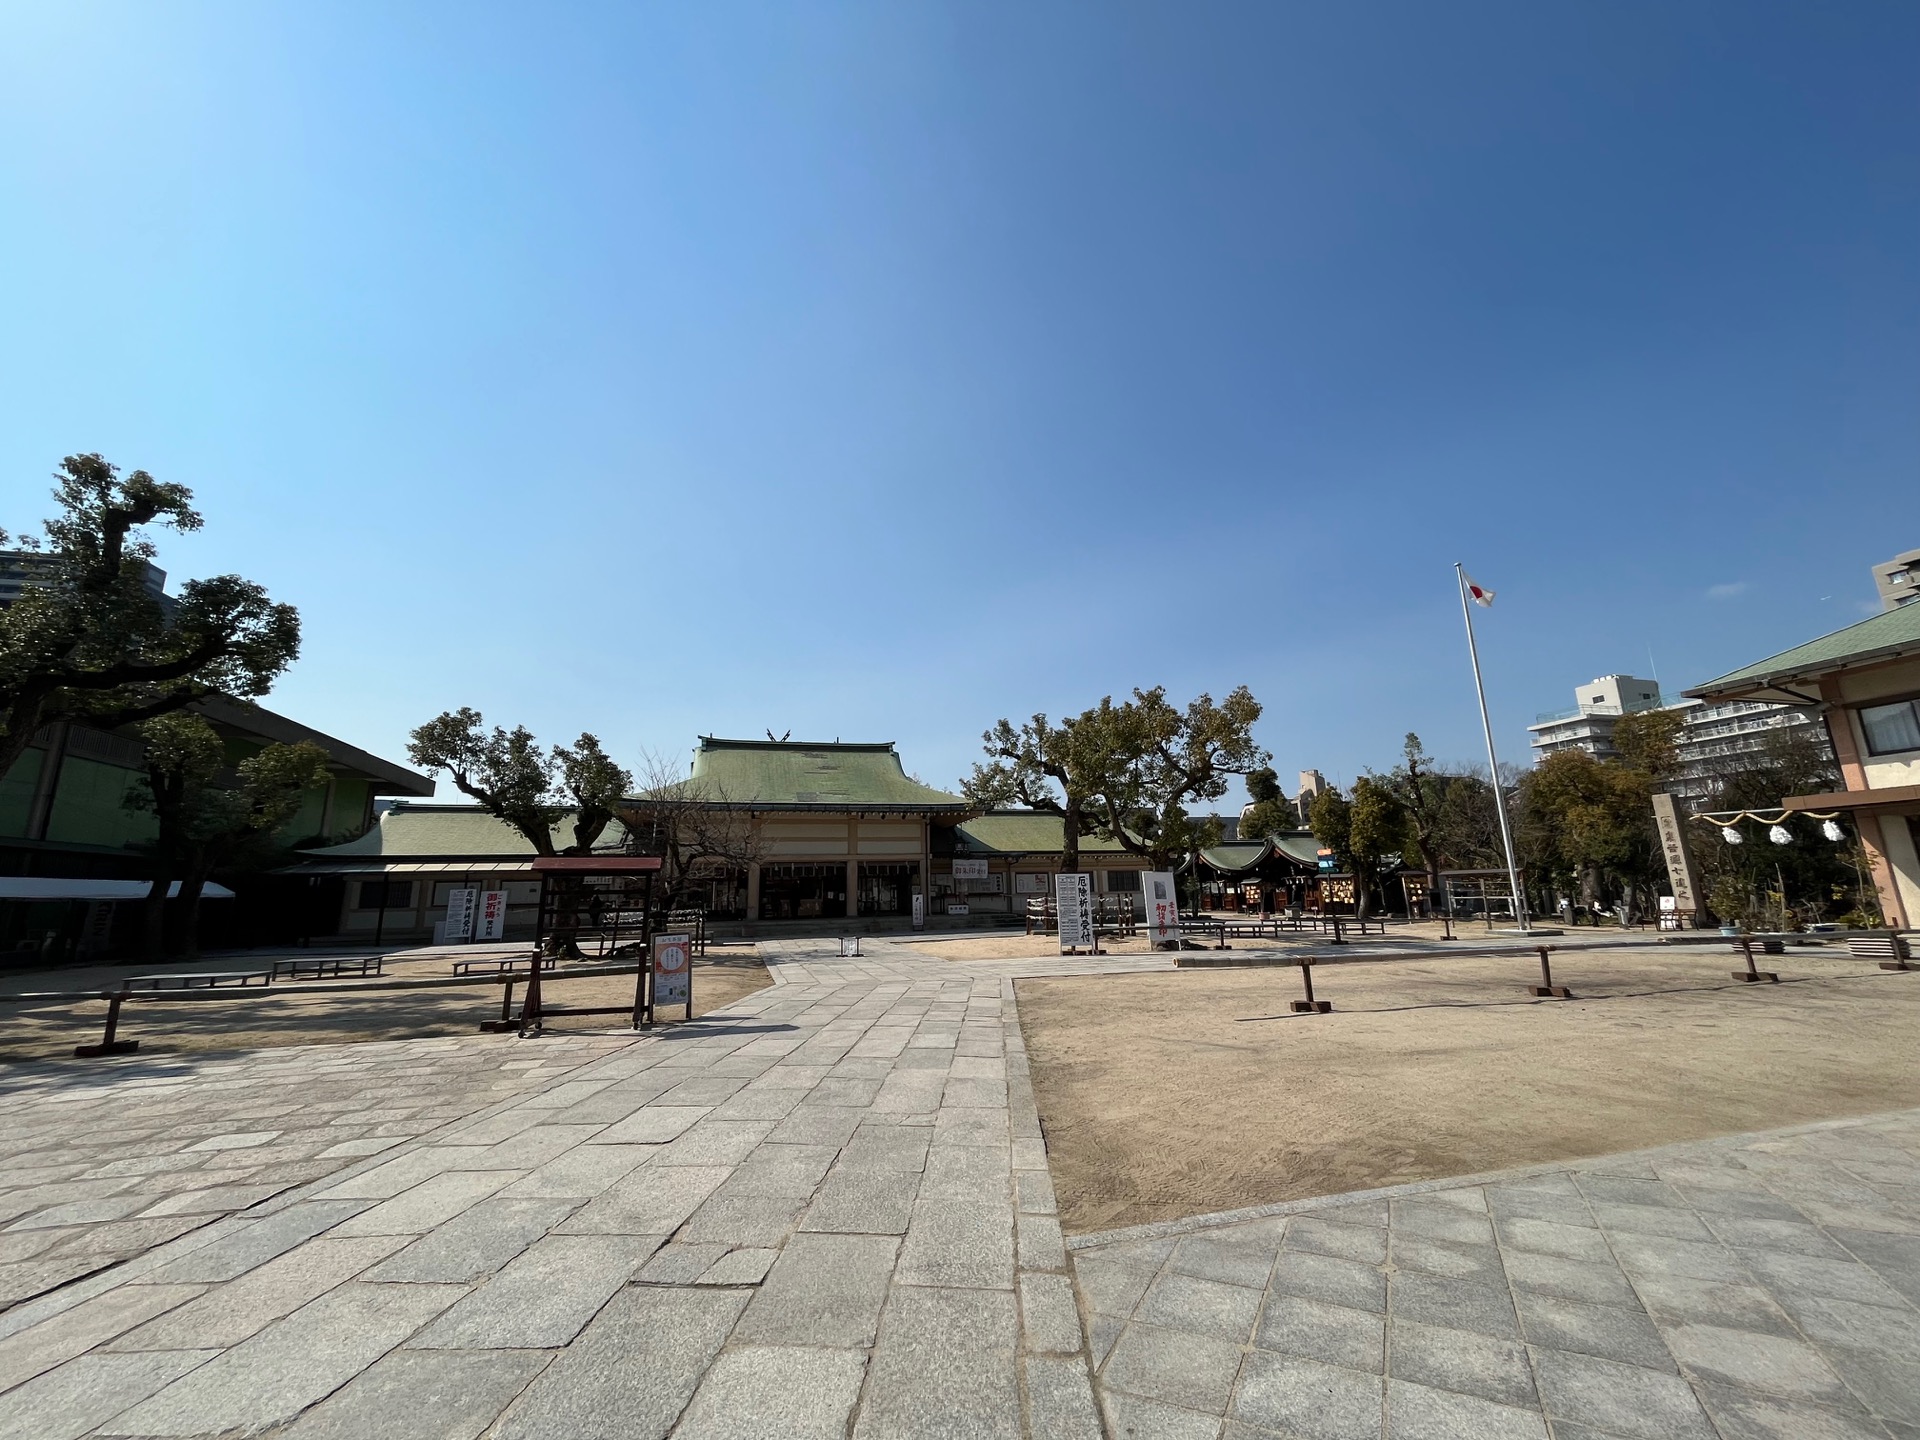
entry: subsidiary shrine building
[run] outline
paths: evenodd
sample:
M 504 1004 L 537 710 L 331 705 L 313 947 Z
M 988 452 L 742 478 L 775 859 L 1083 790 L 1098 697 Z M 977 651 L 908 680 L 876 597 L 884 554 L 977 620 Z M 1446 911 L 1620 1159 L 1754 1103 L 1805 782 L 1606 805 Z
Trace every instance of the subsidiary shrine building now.
M 915 893 L 926 895 L 928 922 L 936 927 L 1022 915 L 1026 899 L 1047 894 L 1063 858 L 1059 818 L 1026 812 L 982 813 L 963 797 L 926 785 L 907 774 L 893 744 L 748 740 L 702 737 L 677 803 L 701 811 L 697 823 L 742 837 L 730 848 L 737 859 L 709 864 L 699 872 L 697 904 L 711 920 L 751 933 L 758 924 L 909 919 Z M 366 939 L 425 938 L 444 917 L 449 891 L 478 884 L 508 892 L 508 934 L 532 934 L 539 896 L 531 846 L 510 827 L 469 806 L 402 802 L 386 812 L 370 832 L 347 844 L 309 852 L 295 871 L 346 879 L 338 933 Z M 1097 893 L 1137 892 L 1142 861 L 1113 841 L 1090 837 L 1081 844 L 1081 868 L 1093 874 Z M 636 796 L 595 848 L 608 851 L 651 848 L 643 832 L 650 796 Z M 556 849 L 572 838 L 565 820 L 553 832 Z

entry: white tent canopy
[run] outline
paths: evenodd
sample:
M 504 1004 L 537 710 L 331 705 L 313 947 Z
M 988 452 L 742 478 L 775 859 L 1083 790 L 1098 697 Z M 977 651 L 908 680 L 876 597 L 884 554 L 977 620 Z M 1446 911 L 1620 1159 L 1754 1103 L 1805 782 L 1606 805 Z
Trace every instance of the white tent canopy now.
M 132 880 L 0 876 L 0 900 L 41 901 L 136 901 L 144 899 L 150 890 L 150 881 Z M 226 887 L 208 881 L 203 887 L 202 899 L 233 899 L 233 892 Z M 170 897 L 178 897 L 181 882 L 174 881 L 169 892 Z

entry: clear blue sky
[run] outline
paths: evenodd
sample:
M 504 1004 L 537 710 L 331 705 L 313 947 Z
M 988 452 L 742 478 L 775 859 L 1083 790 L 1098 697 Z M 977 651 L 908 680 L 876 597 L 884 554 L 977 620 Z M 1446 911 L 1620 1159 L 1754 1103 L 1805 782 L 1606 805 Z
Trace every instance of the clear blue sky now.
M 0 525 L 38 519 L 58 456 L 87 449 L 195 488 L 209 525 L 162 555 L 175 576 L 240 570 L 302 609 L 306 652 L 270 704 L 396 758 L 411 724 L 463 702 L 557 740 L 591 727 L 618 752 L 687 752 L 696 733 L 894 740 L 925 779 L 951 784 L 996 716 L 1064 712 L 1157 681 L 1179 697 L 1247 682 L 1268 708 L 1260 731 L 1282 771 L 1386 766 L 1410 727 L 1440 756 L 1473 758 L 1481 747 L 1450 564 L 1500 591 L 1481 636 L 1500 742 L 1523 759 L 1526 723 L 1598 673 L 1647 669 L 1675 690 L 1862 617 L 1873 563 L 1920 540 L 1920 5 L 1787 3 L 983 4 L 92 4 L 47 0 L 0 16 Z

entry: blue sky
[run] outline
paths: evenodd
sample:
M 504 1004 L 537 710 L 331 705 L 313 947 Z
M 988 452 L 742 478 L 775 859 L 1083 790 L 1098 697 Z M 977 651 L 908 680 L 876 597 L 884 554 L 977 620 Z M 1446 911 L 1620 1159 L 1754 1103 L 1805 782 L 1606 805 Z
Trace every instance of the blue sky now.
M 242 571 L 303 610 L 306 652 L 271 704 L 396 758 L 411 724 L 463 702 L 557 740 L 590 727 L 618 752 L 686 753 L 696 733 L 897 740 L 911 770 L 951 784 L 997 716 L 1074 710 L 1142 683 L 1187 695 L 1247 683 L 1267 706 L 1260 732 L 1283 772 L 1388 765 L 1409 728 L 1448 758 L 1481 750 L 1451 562 L 1500 592 L 1480 634 L 1504 754 L 1523 758 L 1526 723 L 1599 673 L 1647 669 L 1676 690 L 1863 616 L 1873 562 L 1919 544 L 1920 7 L 1897 3 L 1009 4 L 54 4 L 0 15 L 0 526 L 36 520 L 58 456 L 89 449 L 196 489 L 208 528 L 163 548 L 175 576 Z

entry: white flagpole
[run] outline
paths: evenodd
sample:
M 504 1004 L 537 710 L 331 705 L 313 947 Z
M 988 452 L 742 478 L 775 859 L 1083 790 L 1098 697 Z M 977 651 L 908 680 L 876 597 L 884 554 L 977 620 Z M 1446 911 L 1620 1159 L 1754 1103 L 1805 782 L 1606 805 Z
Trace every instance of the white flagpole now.
M 1490 721 L 1479 662 L 1463 566 L 1457 562 L 1455 567 L 1480 711 L 1482 718 L 1498 820 L 1507 866 L 1517 922 L 1523 932 L 1530 928 L 1524 897 L 1521 887 Z

